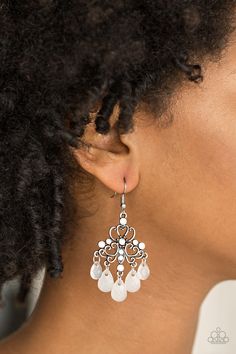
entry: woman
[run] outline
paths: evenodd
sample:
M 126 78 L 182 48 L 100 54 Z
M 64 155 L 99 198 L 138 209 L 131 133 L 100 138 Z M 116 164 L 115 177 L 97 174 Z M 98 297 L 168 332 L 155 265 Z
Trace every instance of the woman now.
M 30 319 L 21 329 L 1 343 L 0 354 L 75 353 L 141 353 L 190 354 L 196 328 L 199 307 L 204 297 L 214 284 L 225 279 L 235 278 L 236 216 L 236 65 L 235 0 L 109 1 L 16 0 L 11 2 L 3 0 L 0 7 L 1 81 L 0 155 L 1 159 L 0 188 L 1 237 L 0 250 L 0 284 L 17 276 L 21 276 L 22 288 L 19 297 L 24 300 L 31 279 L 46 265 L 47 274 L 37 307 Z M 104 265 L 109 268 L 109 258 L 105 264 L 104 253 L 95 250 L 104 248 L 110 227 L 122 224 L 112 231 L 115 240 L 126 239 L 127 225 L 135 228 L 141 257 L 131 264 L 137 284 L 124 295 L 104 288 L 104 283 L 99 282 Z M 130 267 L 127 262 L 120 262 L 121 268 L 110 258 L 112 279 L 125 279 Z M 143 279 L 136 271 L 140 261 L 146 266 Z

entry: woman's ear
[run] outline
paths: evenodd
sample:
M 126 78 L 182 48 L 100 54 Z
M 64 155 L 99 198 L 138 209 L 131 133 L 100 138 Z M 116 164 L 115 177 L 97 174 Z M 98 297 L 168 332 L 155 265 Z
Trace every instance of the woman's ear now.
M 126 191 L 129 192 L 133 190 L 138 185 L 140 172 L 139 169 L 140 164 L 138 150 L 137 138 L 135 132 L 135 130 L 129 133 L 119 135 L 117 131 L 113 125 L 108 133 L 104 135 L 96 132 L 95 129 L 94 124 L 89 124 L 86 129 L 83 139 L 85 145 L 78 149 L 73 149 L 74 154 L 82 168 L 100 180 L 108 188 L 119 193 L 122 193 L 124 188 L 124 178 L 125 176 L 127 186 Z

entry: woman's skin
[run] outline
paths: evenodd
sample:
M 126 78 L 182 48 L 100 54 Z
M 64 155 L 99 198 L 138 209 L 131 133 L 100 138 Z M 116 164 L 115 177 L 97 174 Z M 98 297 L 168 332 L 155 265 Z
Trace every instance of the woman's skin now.
M 92 124 L 85 136 L 85 141 L 93 145 L 91 149 L 74 151 L 76 157 L 84 169 L 96 177 L 93 191 L 86 194 L 77 192 L 79 214 L 83 208 L 90 214 L 80 220 L 63 251 L 65 268 L 63 279 L 53 280 L 47 276 L 38 305 L 30 319 L 20 330 L 2 343 L 0 353 L 7 354 L 52 354 L 101 354 L 140 354 L 190 354 L 197 325 L 199 307 L 206 294 L 217 282 L 236 277 L 236 71 L 236 34 L 234 33 L 221 60 L 217 62 L 206 61 L 203 67 L 204 81 L 197 85 L 186 81 L 174 96 L 166 113 L 160 118 L 163 123 L 171 116 L 174 122 L 165 127 L 152 118 L 142 107 L 135 114 L 135 132 L 117 136 L 114 129 L 106 136 L 95 133 Z M 97 282 L 90 277 L 89 273 L 92 262 L 92 257 L 98 241 L 106 238 L 109 227 L 117 224 L 119 215 L 119 196 L 110 198 L 114 191 L 122 193 L 124 176 L 127 182 L 127 202 L 128 223 L 136 228 L 138 239 L 145 242 L 149 257 L 150 277 L 142 282 L 141 289 L 135 293 L 128 293 L 128 298 L 120 303 L 113 301 L 109 293 L 102 293 L 97 287 Z M 116 111 L 111 119 L 115 120 Z

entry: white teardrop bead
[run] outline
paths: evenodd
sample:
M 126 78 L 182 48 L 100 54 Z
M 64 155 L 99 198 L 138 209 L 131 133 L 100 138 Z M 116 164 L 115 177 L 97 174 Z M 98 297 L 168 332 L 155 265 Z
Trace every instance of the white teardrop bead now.
M 117 279 L 113 286 L 111 291 L 111 295 L 112 299 L 119 302 L 124 301 L 127 297 L 127 290 L 125 284 L 122 279 Z
M 138 268 L 137 274 L 138 276 L 141 280 L 145 280 L 149 277 L 150 273 L 150 270 L 147 264 L 148 263 L 145 263 L 141 262 Z
M 102 274 L 102 268 L 100 264 L 101 263 L 94 263 L 91 267 L 90 272 L 90 276 L 94 279 L 96 280 L 100 278 Z
M 139 290 L 141 286 L 141 282 L 138 276 L 136 271 L 132 269 L 127 275 L 125 281 L 125 283 L 127 291 L 131 292 L 135 292 Z
M 112 275 L 110 271 L 111 270 L 105 269 L 102 273 L 101 277 L 98 280 L 98 287 L 101 291 L 106 292 L 112 291 L 111 290 L 114 283 L 114 280 Z

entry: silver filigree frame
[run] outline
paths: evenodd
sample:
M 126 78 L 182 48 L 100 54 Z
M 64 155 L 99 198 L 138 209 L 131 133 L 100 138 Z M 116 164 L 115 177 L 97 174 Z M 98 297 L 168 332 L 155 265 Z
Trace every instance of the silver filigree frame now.
M 123 261 L 118 260 L 118 263 L 121 264 L 126 260 L 132 267 L 136 267 L 137 265 L 136 259 L 142 259 L 146 260 L 148 256 L 147 252 L 139 247 L 139 242 L 135 239 L 136 233 L 135 229 L 131 226 L 118 224 L 119 225 L 113 226 L 109 229 L 109 239 L 104 240 L 105 246 L 100 248 L 94 252 L 94 263 L 98 257 L 100 262 L 100 257 L 106 258 L 104 264 L 107 268 L 112 263 L 116 261 L 119 255 L 119 251 L 123 249 Z M 125 245 L 120 244 L 120 239 L 125 240 Z M 112 236 L 115 230 L 117 237 Z M 111 240 L 110 244 L 106 244 L 107 240 Z M 133 250 L 135 252 L 130 254 L 129 250 Z M 128 239 L 127 237 L 129 233 L 132 233 Z M 138 244 L 134 244 L 133 241 L 136 240 L 136 243 L 138 242 Z M 115 249 L 115 252 L 108 252 L 114 249 Z

